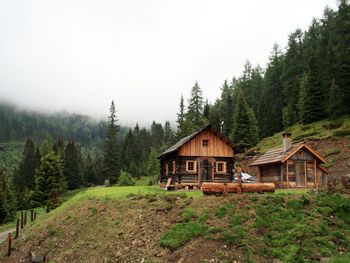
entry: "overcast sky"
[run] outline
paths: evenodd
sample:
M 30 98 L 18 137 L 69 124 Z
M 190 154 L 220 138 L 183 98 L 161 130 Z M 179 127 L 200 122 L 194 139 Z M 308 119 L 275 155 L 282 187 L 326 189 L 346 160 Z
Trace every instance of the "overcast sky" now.
M 0 0 L 0 99 L 9 101 L 24 108 L 53 112 L 65 110 L 71 112 L 82 113 L 97 117 L 107 117 L 111 100 L 115 100 L 118 118 L 122 124 L 133 124 L 137 121 L 142 124 L 146 124 L 153 120 L 160 121 L 170 120 L 174 123 L 181 93 L 188 100 L 193 83 L 197 80 L 204 93 L 204 97 L 213 103 L 220 93 L 220 87 L 225 79 L 230 79 L 241 74 L 245 60 L 250 60 L 253 65 L 258 64 L 265 68 L 273 44 L 277 42 L 282 48 L 286 47 L 288 35 L 297 28 L 307 29 L 313 17 L 320 18 L 326 5 L 336 10 L 337 0 L 226 0 L 171 0 L 139 0 L 111 1 L 65 0 Z

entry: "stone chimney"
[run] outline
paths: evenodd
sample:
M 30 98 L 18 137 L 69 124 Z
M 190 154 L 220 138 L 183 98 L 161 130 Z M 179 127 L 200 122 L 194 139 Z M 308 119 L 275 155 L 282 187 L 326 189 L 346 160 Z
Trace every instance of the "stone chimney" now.
M 287 132 L 285 132 L 282 134 L 283 138 L 283 151 L 284 153 L 288 151 L 288 149 L 292 146 L 291 139 L 291 133 Z

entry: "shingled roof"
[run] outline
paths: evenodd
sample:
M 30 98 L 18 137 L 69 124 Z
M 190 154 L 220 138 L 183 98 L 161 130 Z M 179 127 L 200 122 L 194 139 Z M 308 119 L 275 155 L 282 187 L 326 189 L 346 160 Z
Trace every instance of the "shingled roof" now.
M 292 145 L 288 150 L 284 152 L 283 148 L 273 149 L 268 151 L 264 154 L 256 159 L 253 163 L 250 164 L 250 166 L 256 166 L 274 163 L 281 163 L 286 161 L 287 160 L 294 154 L 302 148 L 304 147 L 306 148 L 323 163 L 327 163 L 327 160 L 325 159 L 318 153 L 312 148 L 303 142 L 298 142 L 300 143 L 292 144 Z
M 234 144 L 225 136 L 217 130 L 214 128 L 213 128 L 211 124 L 208 124 L 208 125 L 186 137 L 183 138 L 172 146 L 162 153 L 157 157 L 158 159 L 164 156 L 176 151 L 181 147 L 188 142 L 193 138 L 202 132 L 206 130 L 210 130 L 214 133 L 218 135 L 220 139 L 224 141 L 227 144 L 234 148 Z

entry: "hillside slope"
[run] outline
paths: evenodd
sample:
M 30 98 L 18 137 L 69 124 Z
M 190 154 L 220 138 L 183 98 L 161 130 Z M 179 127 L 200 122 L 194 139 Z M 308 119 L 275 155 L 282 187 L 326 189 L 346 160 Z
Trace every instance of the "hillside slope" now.
M 337 256 L 350 250 L 350 195 L 344 195 L 300 191 L 279 192 L 275 194 L 244 194 L 243 203 L 235 196 L 202 196 L 200 192 L 176 193 L 167 193 L 152 187 L 136 188 L 138 187 L 118 188 L 114 187 L 90 189 L 78 195 L 59 208 L 42 217 L 35 223 L 23 231 L 19 239 L 15 241 L 13 254 L 10 258 L 4 257 L 5 245 L 0 246 L 3 262 L 27 262 L 30 250 L 41 256 L 46 253 L 50 262 L 232 262 L 237 259 L 243 262 L 295 262 L 296 259 L 302 262 Z M 128 191 L 135 193 L 127 196 Z M 344 258 L 350 259 L 345 253 Z

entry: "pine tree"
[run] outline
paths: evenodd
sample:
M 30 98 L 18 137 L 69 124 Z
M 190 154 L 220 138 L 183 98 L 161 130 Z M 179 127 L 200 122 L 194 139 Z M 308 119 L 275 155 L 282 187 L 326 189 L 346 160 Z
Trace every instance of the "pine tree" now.
M 39 205 L 45 207 L 47 212 L 55 208 L 61 204 L 63 194 L 65 193 L 67 188 L 67 184 L 63 172 L 63 162 L 60 156 L 56 155 L 52 152 L 50 152 L 42 157 L 40 166 L 36 172 L 36 188 L 33 194 L 33 201 L 35 205 Z
M 73 142 L 75 141 L 70 140 L 67 144 L 65 149 L 64 156 L 64 175 L 67 182 L 68 189 L 71 190 L 80 188 L 83 184 L 83 183 L 80 164 L 77 145 Z M 60 155 L 60 153 L 57 154 Z
M 118 131 L 118 127 L 116 123 L 117 122 L 115 105 L 113 100 L 110 109 L 110 113 L 109 120 L 105 142 L 104 157 L 104 172 L 106 177 L 110 182 L 112 184 L 116 183 L 119 175 L 120 167 L 120 162 L 118 145 L 117 140 Z
M 256 119 L 253 110 L 249 107 L 247 102 L 242 91 L 239 89 L 236 105 L 235 112 L 233 117 L 234 121 L 234 127 L 231 136 L 232 141 L 238 146 L 239 150 L 243 151 L 245 149 L 253 146 L 257 143 L 259 138 L 258 135 L 258 128 Z

